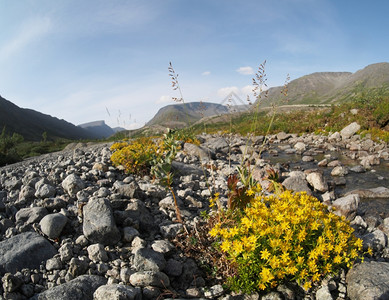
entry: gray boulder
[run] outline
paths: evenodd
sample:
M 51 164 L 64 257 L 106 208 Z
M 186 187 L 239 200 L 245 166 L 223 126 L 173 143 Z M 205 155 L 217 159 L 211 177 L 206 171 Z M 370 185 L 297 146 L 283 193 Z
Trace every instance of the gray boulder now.
M 359 206 L 360 198 L 358 194 L 350 194 L 350 195 L 336 199 L 332 204 L 332 206 L 336 209 L 334 213 L 339 216 L 343 216 L 347 218 L 346 219 L 351 221 L 355 218 L 358 207 Z
M 302 152 L 306 150 L 306 144 L 302 142 L 297 142 L 293 147 L 296 151 L 301 153 Z
M 82 275 L 68 282 L 58 286 L 49 289 L 41 293 L 34 296 L 31 300 L 70 300 L 93 300 L 93 295 L 96 290 L 101 286 L 106 284 L 107 280 L 103 277 L 95 275 Z
M 190 143 L 185 143 L 184 146 L 183 150 L 190 155 L 198 157 L 199 159 L 208 161 L 211 158 L 215 158 L 215 153 L 209 149 L 204 147 L 195 145 Z
M 78 175 L 74 174 L 71 174 L 67 176 L 62 183 L 62 186 L 66 193 L 67 192 L 71 197 L 75 197 L 77 193 L 78 192 L 84 188 L 84 183 Z
M 379 229 L 377 229 L 372 232 L 370 232 L 362 236 L 364 250 L 368 250 L 368 247 L 372 248 L 375 252 L 381 251 L 386 247 L 388 243 L 388 239 L 386 234 L 382 231 Z
M 93 300 L 108 300 L 106 299 L 115 300 L 138 300 L 142 299 L 142 293 L 140 288 L 135 288 L 127 285 L 113 284 L 109 284 L 107 285 L 103 285 L 98 288 L 94 293 L 93 298 Z
M 48 212 L 46 208 L 40 207 L 32 207 L 28 208 L 23 208 L 18 211 L 15 216 L 15 219 L 17 223 L 30 224 L 32 224 L 40 221 L 44 216 L 48 214 Z
M 55 248 L 44 238 L 35 232 L 25 232 L 0 242 L 0 273 L 10 272 L 13 273 L 24 268 L 37 269 L 41 263 L 54 256 L 57 252 Z
M 152 286 L 163 288 L 170 286 L 170 282 L 169 278 L 166 274 L 162 272 L 145 271 L 141 271 L 135 273 L 130 276 L 130 282 L 133 286 L 137 287 L 141 287 Z
M 312 193 L 308 185 L 308 183 L 303 172 L 292 172 L 290 177 L 286 178 L 282 183 L 282 184 L 286 189 L 291 190 L 297 192 L 307 192 L 307 194 L 311 195 Z
M 39 186 L 35 193 L 35 197 L 43 199 L 46 198 L 52 197 L 54 196 L 56 192 L 55 188 L 51 185 L 47 184 L 43 184 Z
M 341 134 L 342 139 L 346 139 L 351 137 L 352 136 L 360 129 L 360 125 L 358 123 L 354 122 L 345 127 L 340 131 L 340 136 Z
M 165 268 L 166 264 L 166 259 L 165 261 L 164 255 L 149 248 L 140 248 L 135 252 L 134 259 L 134 266 L 137 271 L 161 271 Z
M 60 213 L 53 213 L 55 214 L 50 214 L 45 216 L 40 222 L 40 226 L 43 233 L 49 237 L 49 238 L 54 239 L 59 237 L 68 220 L 67 217 Z
M 348 297 L 352 300 L 381 299 L 389 299 L 389 263 L 385 262 L 380 262 L 372 261 L 370 262 L 365 262 L 355 266 L 349 271 L 346 278 L 347 286 L 347 291 Z
M 322 192 L 327 192 L 328 190 L 328 185 L 325 179 L 321 173 L 319 172 L 311 172 L 313 173 L 309 173 L 306 178 L 309 184 L 316 190 Z
M 228 144 L 225 139 L 226 138 L 220 137 L 215 137 L 207 140 L 203 145 L 218 152 L 226 152 L 228 149 Z
M 126 198 L 132 199 L 133 198 L 141 198 L 142 192 L 142 191 L 139 186 L 135 181 L 133 181 L 128 184 L 124 183 L 120 181 L 116 181 L 113 186 L 117 193 Z
M 177 174 L 177 176 L 185 176 L 194 174 L 195 175 L 199 176 L 204 175 L 204 171 L 199 167 L 193 165 L 187 164 L 181 162 L 175 161 L 173 161 L 172 164 L 172 170 L 174 174 Z
M 112 209 L 108 200 L 104 198 L 98 198 L 92 197 L 84 207 L 83 210 L 83 233 L 88 240 L 94 243 L 100 243 L 104 245 L 111 245 L 116 244 L 120 240 L 121 236 L 119 231 L 115 223 Z

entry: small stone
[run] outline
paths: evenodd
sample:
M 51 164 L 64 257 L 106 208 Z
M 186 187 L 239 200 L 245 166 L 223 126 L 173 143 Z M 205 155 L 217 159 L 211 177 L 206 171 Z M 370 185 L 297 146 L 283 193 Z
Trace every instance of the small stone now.
M 123 230 L 123 241 L 129 243 L 131 243 L 136 236 L 139 236 L 139 231 L 132 227 L 124 227 Z
M 175 249 L 174 245 L 168 241 L 164 240 L 158 240 L 153 242 L 152 246 L 151 246 L 154 251 L 164 254 L 168 254 Z
M 168 225 L 160 226 L 160 230 L 163 237 L 168 239 L 176 237 L 180 231 L 181 232 L 183 229 L 183 225 L 181 224 L 172 224 Z
M 56 214 L 51 214 L 47 215 L 43 218 L 42 219 L 39 224 L 43 233 L 49 237 L 51 239 L 55 239 L 59 237 L 68 220 L 67 217 L 60 213 L 54 213 Z
M 49 259 L 46 262 L 46 270 L 50 271 L 55 270 L 61 269 L 62 267 L 62 263 L 60 259 L 56 257 Z
M 96 243 L 98 244 L 93 244 L 87 247 L 88 255 L 89 259 L 93 261 L 94 262 L 98 262 L 102 261 L 104 262 L 108 260 L 107 252 L 105 250 L 103 245 Z
M 348 174 L 348 170 L 347 167 L 341 166 L 337 166 L 331 171 L 331 175 L 334 176 L 344 176 Z
M 224 293 L 224 289 L 223 289 L 222 285 L 215 285 L 211 287 L 206 291 L 204 292 L 204 296 L 209 299 L 213 299 L 220 296 Z
M 163 288 L 170 286 L 170 281 L 168 277 L 165 273 L 160 272 L 146 271 L 140 271 L 142 272 L 137 272 L 131 275 L 130 278 L 130 282 L 133 286 L 137 287 L 141 287 L 152 286 Z

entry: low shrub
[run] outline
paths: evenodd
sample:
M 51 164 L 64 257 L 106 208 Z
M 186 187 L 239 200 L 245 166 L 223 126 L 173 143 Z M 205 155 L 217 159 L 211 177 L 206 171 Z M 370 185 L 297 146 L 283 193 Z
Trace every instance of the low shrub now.
M 293 193 L 289 191 L 284 191 L 277 194 L 266 196 L 261 192 L 261 187 L 257 185 L 246 192 L 243 202 L 247 203 L 247 197 L 251 198 L 245 208 L 217 212 L 217 221 L 212 228 L 209 233 L 212 238 L 217 238 L 217 249 L 226 254 L 230 262 L 236 266 L 235 275 L 228 278 L 228 283 L 231 289 L 235 291 L 251 292 L 273 288 L 283 282 L 290 281 L 296 281 L 307 290 L 324 276 L 335 272 L 343 267 L 351 267 L 356 259 L 361 259 L 362 241 L 353 235 L 353 230 L 345 219 L 329 212 L 327 207 L 315 198 L 304 193 Z M 216 198 L 211 201 L 216 202 Z
M 128 142 L 119 142 L 112 145 L 110 149 L 113 153 L 111 156 L 111 160 L 114 166 L 123 166 L 126 173 L 132 173 L 142 175 L 148 174 L 151 166 L 152 161 L 159 149 L 157 144 L 153 142 L 152 138 L 143 138 L 145 137 Z

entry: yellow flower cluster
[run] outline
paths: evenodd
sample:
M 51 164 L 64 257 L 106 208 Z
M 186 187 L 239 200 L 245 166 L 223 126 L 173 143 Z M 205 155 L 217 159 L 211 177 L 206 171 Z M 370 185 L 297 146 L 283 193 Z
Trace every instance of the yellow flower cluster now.
M 362 241 L 353 235 L 353 230 L 345 219 L 337 216 L 329 211 L 327 207 L 315 198 L 304 193 L 293 193 L 289 191 L 285 191 L 278 195 L 265 196 L 256 192 L 247 194 L 252 195 L 252 200 L 247 207 L 239 211 L 225 213 L 218 223 L 208 233 L 213 237 L 217 237 L 220 242 L 220 249 L 238 265 L 238 275 L 230 280 L 232 289 L 246 291 L 261 290 L 276 286 L 281 282 L 287 280 L 295 280 L 307 289 L 314 283 L 327 274 L 334 272 L 337 268 L 345 266 L 350 267 L 357 258 L 361 258 Z
M 141 174 L 146 173 L 149 167 L 152 160 L 156 155 L 159 149 L 158 145 L 153 142 L 151 138 L 139 138 L 128 143 L 124 142 L 121 142 L 113 144 L 110 149 L 113 151 L 111 158 L 112 163 L 116 166 L 122 165 L 127 173 L 132 173 Z

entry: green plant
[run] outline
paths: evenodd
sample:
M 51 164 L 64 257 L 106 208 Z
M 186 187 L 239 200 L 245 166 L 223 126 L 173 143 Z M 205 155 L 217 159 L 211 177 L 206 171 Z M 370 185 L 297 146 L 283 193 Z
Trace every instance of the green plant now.
M 175 136 L 175 132 L 169 129 L 168 133 L 164 134 L 160 147 L 157 154 L 153 159 L 151 163 L 151 168 L 150 172 L 154 177 L 158 178 L 160 183 L 169 189 L 173 197 L 175 206 L 176 214 L 178 222 L 182 223 L 182 220 L 180 211 L 174 191 L 172 187 L 173 179 L 173 174 L 171 171 L 172 163 L 179 149 L 179 143 Z
M 6 164 L 13 163 L 19 161 L 21 158 L 19 154 L 17 153 L 16 146 L 21 143 L 23 142 L 23 137 L 17 133 L 13 133 L 12 136 L 6 133 L 6 128 L 4 127 L 0 135 L 0 166 L 2 166 Z
M 227 255 L 228 260 L 235 264 L 234 276 L 227 279 L 231 289 L 237 291 L 250 292 L 272 288 L 286 281 L 296 281 L 308 290 L 314 282 L 319 281 L 324 275 L 332 273 L 343 267 L 351 267 L 354 261 L 359 258 L 363 259 L 360 252 L 362 248 L 362 241 L 353 235 L 353 230 L 344 219 L 328 211 L 326 206 L 315 198 L 304 193 L 293 193 L 289 191 L 285 191 L 278 195 L 265 196 L 259 186 L 246 191 L 244 197 L 247 204 L 244 208 L 229 210 L 218 215 L 219 221 L 215 223 L 209 233 L 211 237 L 218 238 L 218 248 Z

